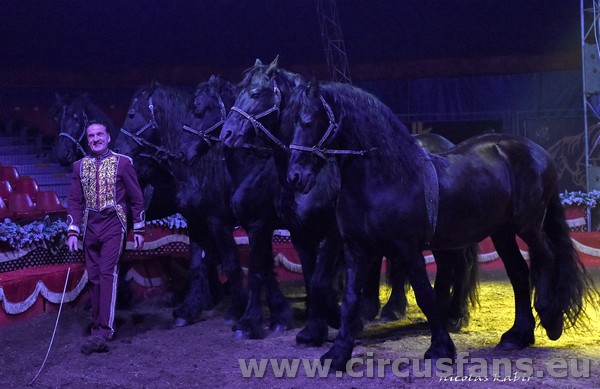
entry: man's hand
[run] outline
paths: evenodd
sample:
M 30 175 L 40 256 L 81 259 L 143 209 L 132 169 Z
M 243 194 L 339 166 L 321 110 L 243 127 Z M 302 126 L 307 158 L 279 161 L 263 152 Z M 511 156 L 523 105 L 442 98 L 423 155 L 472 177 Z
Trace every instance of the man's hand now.
M 70 252 L 74 252 L 79 250 L 78 243 L 78 237 L 74 235 L 72 235 L 67 238 L 67 245 Z
M 144 242 L 144 235 L 134 233 L 134 249 L 138 250 L 143 248 Z

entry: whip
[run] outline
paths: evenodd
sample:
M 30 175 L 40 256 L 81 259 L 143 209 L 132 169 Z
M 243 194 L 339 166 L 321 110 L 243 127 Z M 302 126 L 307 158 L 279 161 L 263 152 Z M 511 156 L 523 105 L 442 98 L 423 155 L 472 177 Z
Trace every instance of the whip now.
M 28 385 L 30 387 L 37 378 L 41 372 L 45 365 L 49 355 L 55 336 L 62 309 L 67 287 L 72 263 L 74 258 L 74 254 L 75 253 L 71 252 L 68 269 L 66 275 L 65 282 L 57 316 L 53 332 L 46 354 L 44 359 L 37 373 Z

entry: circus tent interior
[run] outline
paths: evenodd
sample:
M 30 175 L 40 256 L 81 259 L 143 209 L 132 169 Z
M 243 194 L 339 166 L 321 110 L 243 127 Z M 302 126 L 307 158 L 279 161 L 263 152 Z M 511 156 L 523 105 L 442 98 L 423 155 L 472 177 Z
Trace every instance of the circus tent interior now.
M 135 88 L 154 80 L 191 89 L 215 73 L 236 83 L 258 57 L 267 63 L 278 56 L 283 68 L 321 79 L 333 78 L 317 5 L 331 2 L 222 1 L 208 6 L 206 2 L 157 2 L 141 9 L 141 1 L 108 1 L 98 2 L 12 2 L 4 4 L 0 19 L 0 188 L 0 312 L 0 327 L 56 310 L 62 299 L 72 309 L 85 306 L 87 276 L 81 254 L 71 256 L 59 241 L 64 226 L 66 198 L 70 181 L 69 169 L 56 164 L 52 148 L 59 131 L 49 112 L 58 95 L 86 92 L 119 127 L 123 123 Z M 414 133 L 434 131 L 455 142 L 486 132 L 505 132 L 530 137 L 548 150 L 561 167 L 560 189 L 566 193 L 589 192 L 600 187 L 600 170 L 586 170 L 586 155 L 597 157 L 586 145 L 596 146 L 600 133 L 594 121 L 587 122 L 584 100 L 600 92 L 592 93 L 584 82 L 585 55 L 582 51 L 582 14 L 578 2 L 460 1 L 445 0 L 433 2 L 366 2 L 334 1 L 352 83 L 374 94 L 399 116 Z M 189 238 L 185 221 L 176 215 L 149 223 L 148 243 L 142 252 L 132 251 L 130 241 L 123 260 L 123 277 L 139 299 L 185 287 L 189 253 Z M 600 222 L 594 201 L 590 207 L 564 207 L 575 246 L 588 267 L 600 267 Z M 302 280 L 302 270 L 287 230 L 276 230 L 273 236 L 273 259 L 281 282 Z M 485 239 L 479 246 L 483 271 L 502 267 L 491 241 Z M 247 260 L 248 238 L 240 227 L 233 232 L 243 261 Z M 24 227 L 46 229 L 51 238 L 42 238 Z M 431 254 L 424 253 L 431 273 L 436 270 Z M 68 285 L 64 284 L 67 270 L 70 274 Z M 519 245 L 526 256 L 527 246 Z M 592 108 L 600 100 L 590 100 Z

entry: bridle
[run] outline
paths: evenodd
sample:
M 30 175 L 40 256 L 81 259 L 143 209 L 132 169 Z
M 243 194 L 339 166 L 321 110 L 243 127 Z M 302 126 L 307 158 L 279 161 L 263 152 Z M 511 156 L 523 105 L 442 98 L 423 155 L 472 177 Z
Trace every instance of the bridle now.
M 230 116 L 234 112 L 239 114 L 250 122 L 254 126 L 256 137 L 260 134 L 259 130 L 261 131 L 279 147 L 285 150 L 287 147 L 260 122 L 257 120 L 267 116 L 276 111 L 277 115 L 276 121 L 278 120 L 280 115 L 281 93 L 280 89 L 279 89 L 275 80 L 273 80 L 274 84 L 273 90 L 274 96 L 274 101 L 273 106 L 256 115 L 251 115 L 243 110 L 233 105 L 230 110 Z M 256 149 L 262 151 L 270 151 L 269 149 L 255 145 L 248 144 L 244 144 L 243 147 L 246 148 Z
M 183 130 L 198 136 L 205 142 L 207 143 L 208 147 L 212 147 L 212 142 L 220 142 L 219 138 L 210 133 L 214 131 L 222 126 L 227 118 L 227 114 L 226 109 L 220 94 L 216 93 L 221 115 L 220 120 L 206 130 L 196 130 L 188 125 L 183 125 Z
M 148 108 L 150 112 L 150 119 L 148 123 L 134 133 L 121 128 L 120 131 L 141 147 L 145 147 L 151 149 L 153 152 L 152 156 L 155 161 L 164 161 L 168 159 L 179 160 L 183 160 L 183 154 L 180 152 L 174 152 L 169 149 L 151 142 L 140 136 L 148 129 L 158 129 L 158 125 L 155 116 L 154 107 L 152 97 L 149 97 L 149 103 Z
M 88 122 L 88 117 L 86 113 L 84 108 L 82 112 L 84 120 L 83 122 L 82 131 L 78 138 L 75 138 L 71 135 L 65 132 L 60 132 L 58 135 L 66 138 L 73 142 L 76 146 L 83 156 L 87 156 L 87 154 L 83 148 L 80 143 L 85 135 L 86 129 L 86 125 Z M 67 104 L 63 108 L 63 112 L 61 118 L 61 123 L 65 122 L 65 118 L 67 109 Z
M 333 112 L 330 106 L 322 96 L 319 96 L 322 105 L 328 117 L 328 127 L 324 134 L 315 146 L 310 147 L 294 144 L 289 144 L 289 149 L 301 151 L 310 152 L 327 161 L 329 155 L 356 155 L 363 156 L 369 153 L 377 150 L 377 148 L 373 148 L 365 150 L 328 149 L 324 147 L 325 143 L 330 140 L 340 127 L 339 122 L 336 122 Z

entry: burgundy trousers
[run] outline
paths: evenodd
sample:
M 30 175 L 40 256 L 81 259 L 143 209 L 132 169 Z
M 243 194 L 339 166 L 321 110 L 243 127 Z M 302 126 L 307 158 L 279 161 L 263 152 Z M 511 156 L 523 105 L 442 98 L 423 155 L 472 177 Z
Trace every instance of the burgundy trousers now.
M 118 269 L 118 262 L 124 248 L 125 240 L 125 231 L 114 209 L 106 209 L 100 212 L 89 211 L 87 226 L 83 242 L 84 253 L 88 275 L 92 317 L 92 326 L 91 335 L 111 339 L 114 334 L 114 319 L 116 304 Z

